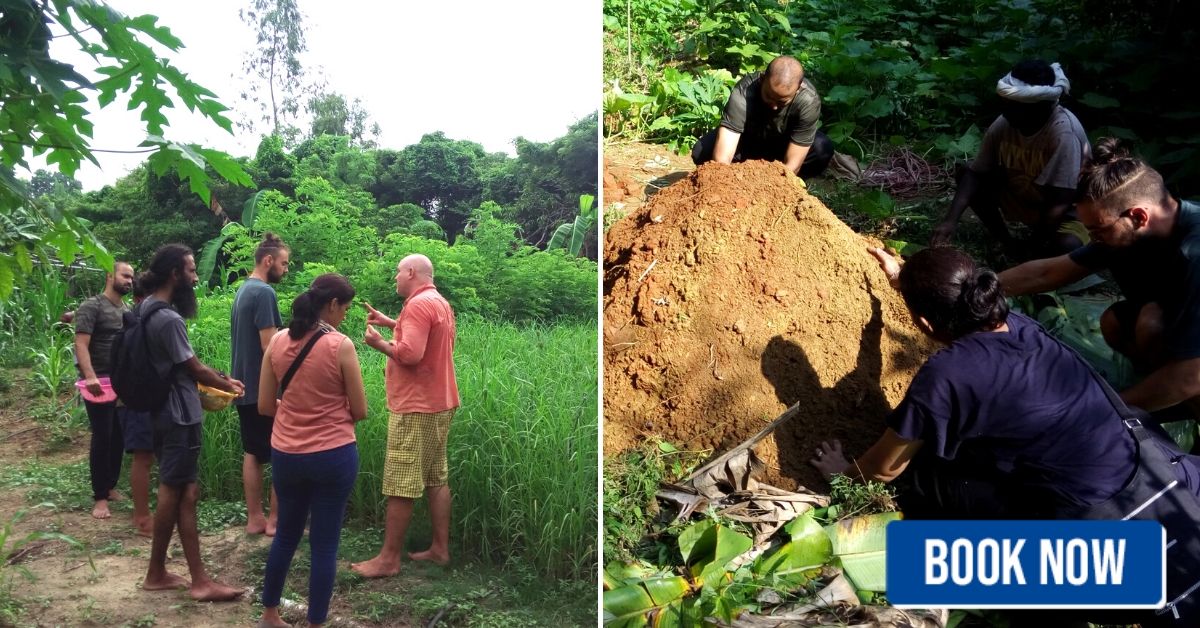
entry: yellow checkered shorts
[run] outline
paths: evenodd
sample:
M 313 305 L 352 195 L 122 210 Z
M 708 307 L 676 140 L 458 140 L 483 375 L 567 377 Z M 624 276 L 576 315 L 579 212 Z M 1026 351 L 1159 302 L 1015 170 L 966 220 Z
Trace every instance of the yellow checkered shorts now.
M 382 492 L 385 496 L 418 498 L 423 495 L 425 488 L 446 485 L 448 480 L 448 467 L 446 451 L 448 431 L 456 408 L 436 413 L 403 413 L 389 412 L 389 422 L 387 446 L 382 481 Z

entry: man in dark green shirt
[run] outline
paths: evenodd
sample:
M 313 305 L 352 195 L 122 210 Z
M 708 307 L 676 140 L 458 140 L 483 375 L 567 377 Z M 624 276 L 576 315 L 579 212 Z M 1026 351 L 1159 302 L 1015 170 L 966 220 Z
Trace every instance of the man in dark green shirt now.
M 75 349 L 78 369 L 89 395 L 98 398 L 106 393 L 99 379 L 110 375 L 110 353 L 114 339 L 123 326 L 123 315 L 128 309 L 122 298 L 132 290 L 134 272 L 129 263 L 117 261 L 112 272 L 107 274 L 103 292 L 84 301 L 75 312 Z M 107 501 L 116 496 L 114 488 L 119 478 L 124 452 L 123 438 L 115 399 L 100 403 L 84 399 L 91 429 L 89 464 L 94 504 L 92 516 L 98 519 L 108 519 L 111 515 Z
M 692 159 L 697 166 L 710 160 L 725 164 L 754 159 L 781 161 L 791 170 L 802 177 L 816 176 L 825 170 L 834 154 L 832 143 L 826 135 L 817 130 L 821 107 L 821 99 L 812 83 L 805 78 L 803 68 L 797 60 L 789 56 L 780 56 L 773 60 L 764 71 L 742 77 L 733 89 L 725 108 L 719 128 L 701 137 L 692 149 Z

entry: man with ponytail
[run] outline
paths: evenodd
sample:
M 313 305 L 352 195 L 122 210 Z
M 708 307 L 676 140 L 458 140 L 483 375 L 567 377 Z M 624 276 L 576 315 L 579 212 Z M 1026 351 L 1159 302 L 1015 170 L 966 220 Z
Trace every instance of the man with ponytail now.
M 197 383 L 240 395 L 245 389 L 240 381 L 220 374 L 199 360 L 189 342 L 185 320 L 197 316 L 198 304 L 194 289 L 199 280 L 192 250 L 181 244 L 168 244 L 157 250 L 142 284 L 148 296 L 137 308 L 138 324 L 144 327 L 150 363 L 160 376 L 171 382 L 164 405 L 151 413 L 154 451 L 159 463 L 159 482 L 149 565 L 143 584 L 145 590 L 171 590 L 188 587 L 192 598 L 199 601 L 229 601 L 241 595 L 243 590 L 212 580 L 207 573 L 201 557 L 197 524 L 198 464 L 202 439 L 201 428 L 203 417 Z M 191 581 L 166 570 L 167 552 L 171 537 L 177 526 Z
M 271 286 L 280 282 L 289 270 L 290 251 L 277 235 L 267 232 L 255 252 L 255 268 L 235 293 L 231 317 L 231 372 L 233 377 L 246 383 L 246 394 L 235 401 L 243 447 L 242 476 L 248 516 L 246 533 L 274 536 L 277 519 L 276 511 L 277 497 L 275 489 L 271 489 L 269 515 L 264 513 L 262 501 L 264 466 L 271 461 L 271 437 L 274 418 L 259 414 L 257 409 L 258 383 L 264 351 L 274 334 L 282 325 L 275 291 Z
M 447 437 L 452 417 L 460 403 L 453 361 L 453 350 L 456 331 L 454 314 L 448 302 L 436 289 L 432 263 L 425 255 L 415 254 L 400 260 L 395 278 L 397 293 L 404 298 L 404 307 L 396 321 L 369 306 L 365 342 L 388 357 L 385 374 L 389 416 L 388 438 L 382 488 L 387 500 L 385 539 L 379 554 L 371 560 L 351 565 L 354 572 L 369 578 L 392 576 L 399 572 L 406 533 L 415 500 L 423 494 L 428 500 L 433 536 L 430 547 L 425 551 L 410 553 L 408 558 L 446 564 L 450 560 L 448 544 L 451 504 L 446 453 Z M 376 329 L 376 325 L 393 329 L 392 342 L 386 341 Z
M 1001 113 L 987 130 L 975 159 L 959 174 L 956 192 L 946 217 L 932 232 L 931 246 L 948 245 L 962 215 L 968 207 L 973 209 L 994 238 L 1007 247 L 1013 243 L 1005 219 L 1020 222 L 1032 228 L 1032 250 L 1046 254 L 1069 251 L 1082 244 L 1082 230 L 1072 214 L 1079 172 L 1089 159 L 1090 146 L 1085 132 L 1075 115 L 1059 104 L 1060 98 L 1069 92 L 1070 83 L 1058 63 L 1049 64 L 1041 60 L 1026 60 L 1015 65 L 1010 73 L 998 81 L 996 89 L 1001 105 Z
M 1171 197 L 1160 174 L 1128 150 L 1118 139 L 1108 138 L 1098 141 L 1092 163 L 1079 181 L 1079 215 L 1093 242 L 1066 255 L 1032 261 L 1000 273 L 1001 281 L 1010 297 L 1054 290 L 1102 269 L 1110 270 L 1125 299 L 1111 306 L 1101 317 L 1101 330 L 1108 345 L 1130 358 L 1136 370 L 1146 376 L 1120 394 L 1126 403 L 1153 413 L 1162 422 L 1195 416 L 1185 403 L 1200 395 L 1200 204 Z

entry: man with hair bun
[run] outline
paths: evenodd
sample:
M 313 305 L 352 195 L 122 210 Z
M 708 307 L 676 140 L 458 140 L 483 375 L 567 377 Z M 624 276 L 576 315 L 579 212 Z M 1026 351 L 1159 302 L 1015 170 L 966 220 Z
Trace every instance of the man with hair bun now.
M 780 56 L 770 62 L 765 72 L 755 72 L 742 77 L 734 87 L 726 104 L 719 127 L 701 137 L 692 148 L 691 156 L 696 165 L 711 161 L 727 164 L 755 159 L 783 162 L 788 169 L 802 177 L 816 176 L 824 171 L 834 156 L 833 145 L 827 135 L 817 129 L 821 110 L 821 99 L 812 83 L 804 75 L 804 70 L 799 61 L 790 56 Z
M 1010 73 L 998 81 L 996 90 L 1001 102 L 1001 113 L 987 130 L 976 158 L 959 173 L 956 192 L 945 219 L 934 228 L 930 241 L 932 247 L 948 244 L 965 210 L 972 208 L 993 237 L 1008 249 L 1014 244 L 1005 219 L 1027 224 L 1032 230 L 1031 248 L 1039 256 L 1070 251 L 1083 243 L 1084 232 L 1075 219 L 1073 207 L 1079 174 L 1090 158 L 1090 146 L 1085 132 L 1075 115 L 1059 104 L 1060 97 L 1069 92 L 1070 83 L 1059 64 L 1049 64 L 1041 60 L 1026 60 L 1015 65 Z
M 255 269 L 237 290 L 232 307 L 231 320 L 231 375 L 246 384 L 246 394 L 235 401 L 243 447 L 242 476 L 248 516 L 246 533 L 274 536 L 277 523 L 277 494 L 273 486 L 270 495 L 269 515 L 264 513 L 262 499 L 265 465 L 271 461 L 271 439 L 274 417 L 258 413 L 258 388 L 264 352 L 282 322 L 273 285 L 279 283 L 289 270 L 290 250 L 276 234 L 268 232 L 255 250 Z
M 1092 163 L 1079 180 L 1079 217 L 1093 240 L 1088 245 L 1061 256 L 1031 261 L 1003 272 L 1000 277 L 1007 294 L 1014 296 L 1050 291 L 1072 283 L 1098 270 L 1110 270 L 1125 299 L 1107 309 L 1100 320 L 1103 338 L 1115 350 L 1129 357 L 1144 378 L 1120 394 L 1126 403 L 1154 413 L 1161 422 L 1196 416 L 1191 407 L 1200 393 L 1200 203 L 1180 200 L 1170 194 L 1161 175 L 1112 137 L 1099 140 Z

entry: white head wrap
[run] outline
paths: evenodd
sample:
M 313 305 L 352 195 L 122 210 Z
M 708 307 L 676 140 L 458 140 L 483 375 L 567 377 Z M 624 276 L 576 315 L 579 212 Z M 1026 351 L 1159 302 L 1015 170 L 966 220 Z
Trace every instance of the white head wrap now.
M 1001 97 L 1018 102 L 1027 103 L 1033 103 L 1043 101 L 1055 102 L 1064 94 L 1069 94 L 1070 82 L 1065 75 L 1060 64 L 1056 62 L 1051 64 L 1055 77 L 1054 85 L 1046 86 L 1029 84 L 1008 74 L 998 81 L 996 91 Z

